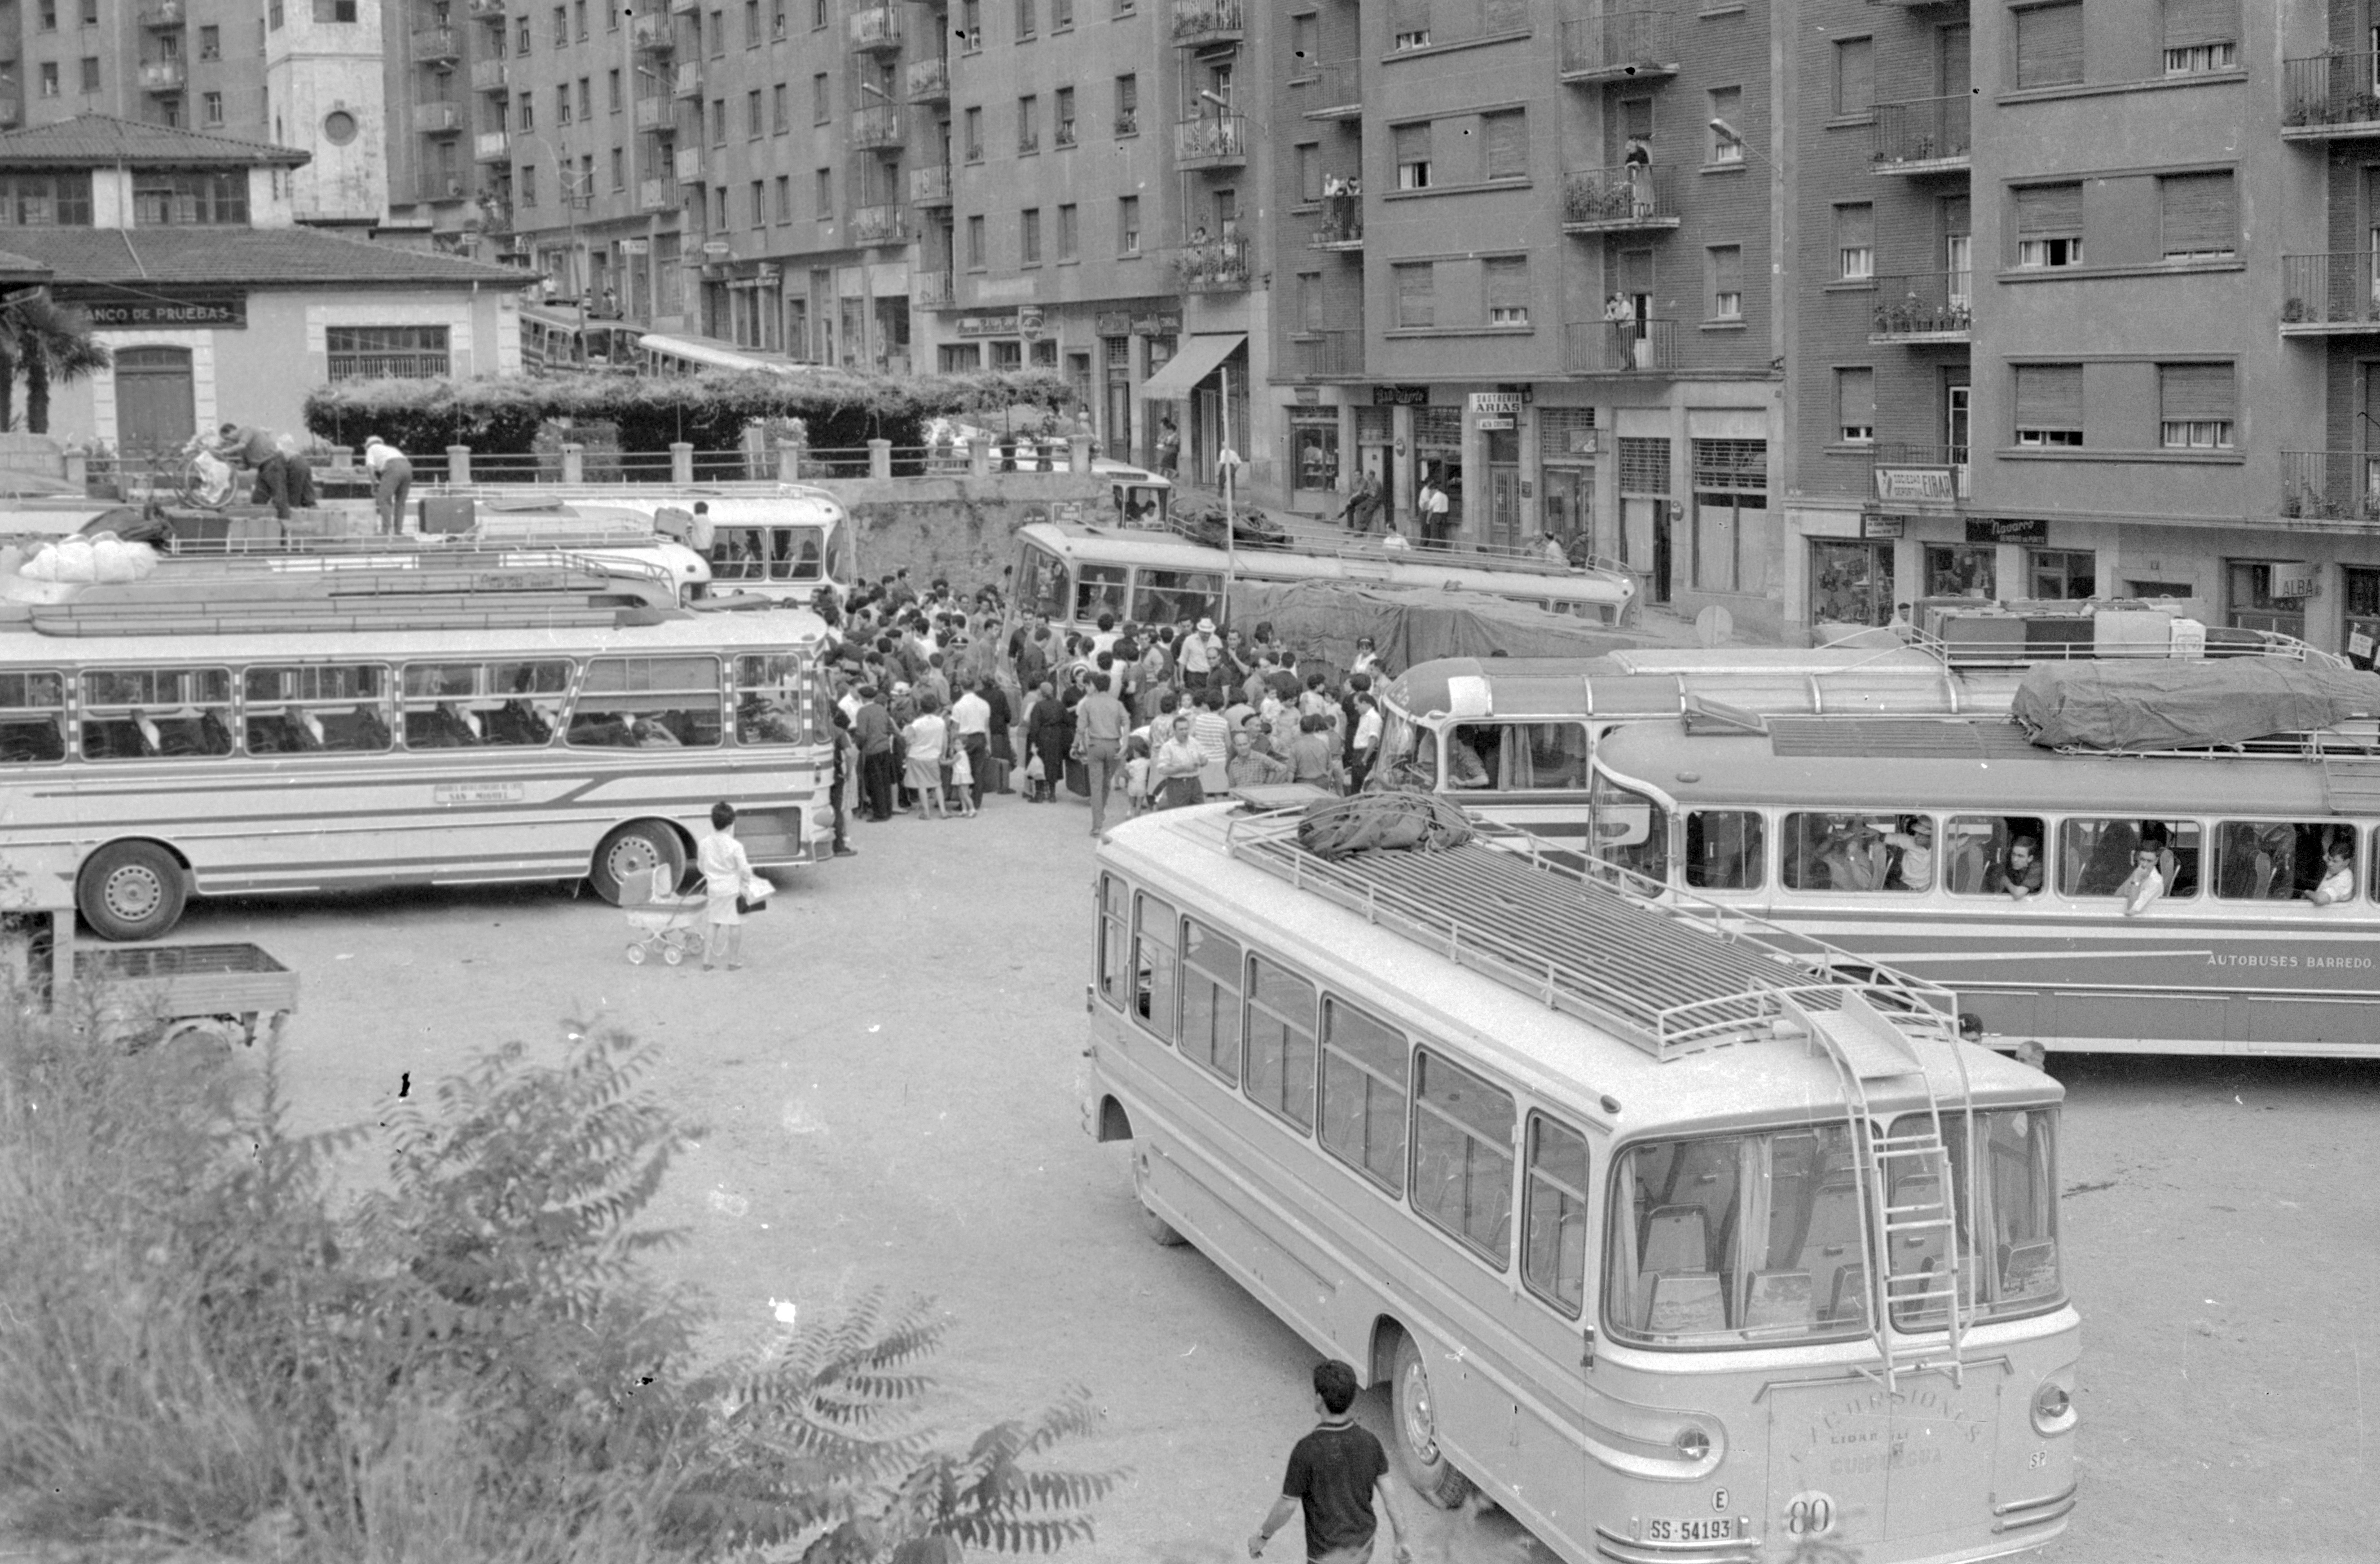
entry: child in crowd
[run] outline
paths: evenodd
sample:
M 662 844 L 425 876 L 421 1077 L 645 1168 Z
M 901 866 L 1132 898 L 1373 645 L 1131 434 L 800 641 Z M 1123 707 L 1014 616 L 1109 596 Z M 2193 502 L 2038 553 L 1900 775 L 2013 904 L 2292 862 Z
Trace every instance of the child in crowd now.
M 973 771 L 969 755 L 964 744 L 949 743 L 951 800 L 954 801 L 962 818 L 975 818 L 978 813 L 972 786 Z
M 1124 770 L 1128 812 L 1135 815 L 1148 808 L 1148 786 L 1151 763 L 1148 738 L 1144 730 L 1133 734 L 1128 741 Z

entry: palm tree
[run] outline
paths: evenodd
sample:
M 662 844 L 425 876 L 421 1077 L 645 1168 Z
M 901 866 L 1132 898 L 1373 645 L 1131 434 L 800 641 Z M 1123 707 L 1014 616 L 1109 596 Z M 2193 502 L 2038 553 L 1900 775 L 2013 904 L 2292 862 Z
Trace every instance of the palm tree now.
M 56 303 L 44 288 L 0 307 L 0 430 L 13 426 L 15 382 L 20 374 L 25 381 L 27 430 L 31 433 L 48 433 L 50 389 L 55 384 L 69 383 L 110 366 L 112 352 L 95 338 L 88 316 L 81 310 Z

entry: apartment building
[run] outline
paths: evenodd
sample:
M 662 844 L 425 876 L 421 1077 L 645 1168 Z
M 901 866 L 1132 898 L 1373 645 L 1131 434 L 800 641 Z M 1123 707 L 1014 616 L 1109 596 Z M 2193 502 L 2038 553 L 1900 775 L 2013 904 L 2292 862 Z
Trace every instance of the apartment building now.
M 1695 3 L 1558 6 L 1511 0 L 1288 0 L 1272 64 L 1277 210 L 1270 261 L 1283 302 L 1271 321 L 1276 367 L 1262 412 L 1288 441 L 1297 508 L 1330 510 L 1359 471 L 1373 475 L 1408 524 L 1418 484 L 1435 475 L 1448 485 L 1469 540 L 1528 547 L 1548 533 L 1627 563 L 1655 601 L 1772 617 L 1770 454 L 1779 441 L 1786 312 L 1772 285 L 1782 225 L 1770 6 Z

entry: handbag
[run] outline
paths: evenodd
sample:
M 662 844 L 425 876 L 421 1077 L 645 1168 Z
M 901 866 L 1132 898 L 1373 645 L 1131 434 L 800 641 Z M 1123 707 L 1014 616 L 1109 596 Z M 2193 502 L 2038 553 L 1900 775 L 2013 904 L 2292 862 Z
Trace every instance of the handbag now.
M 1037 751 L 1030 756 L 1025 766 L 1024 776 L 1028 782 L 1040 782 L 1047 780 L 1046 770 L 1041 755 Z
M 739 893 L 736 900 L 736 910 L 739 915 L 750 915 L 767 909 L 768 900 L 766 893 L 757 896 Z

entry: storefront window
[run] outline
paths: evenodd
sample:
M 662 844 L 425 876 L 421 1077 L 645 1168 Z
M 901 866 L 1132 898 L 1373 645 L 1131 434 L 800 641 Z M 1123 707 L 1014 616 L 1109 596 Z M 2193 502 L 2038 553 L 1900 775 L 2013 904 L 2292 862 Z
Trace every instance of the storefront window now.
M 1893 544 L 1888 541 L 1812 540 L 1810 543 L 1810 615 L 1812 622 L 1879 625 L 1888 622 L 1894 611 Z
M 1293 409 L 1290 415 L 1292 444 L 1294 456 L 1293 470 L 1294 486 L 1301 491 L 1327 493 L 1336 489 L 1340 471 L 1340 443 L 1338 416 L 1336 408 Z
M 2344 570 L 2345 651 L 2356 668 L 2368 671 L 2375 667 L 2374 649 L 2380 649 L 2380 569 L 2349 567 Z
M 2298 597 L 2279 597 L 2273 592 L 2276 572 L 2289 567 L 2272 563 L 2234 560 L 2226 563 L 2228 623 L 2233 628 L 2264 630 L 2302 638 L 2305 629 L 2304 599 Z
M 1449 495 L 1448 523 L 1451 527 L 1460 527 L 1463 515 L 1462 442 L 1462 409 L 1452 407 L 1417 407 L 1412 410 L 1416 484 L 1435 477 Z
M 2035 600 L 2082 600 L 2096 596 L 2095 554 L 2089 551 L 2056 551 L 2034 550 L 2028 555 L 2031 594 Z
M 1929 545 L 1925 549 L 1925 596 L 1929 598 L 1962 598 L 1987 600 L 1996 599 L 1996 548 L 1990 545 Z

